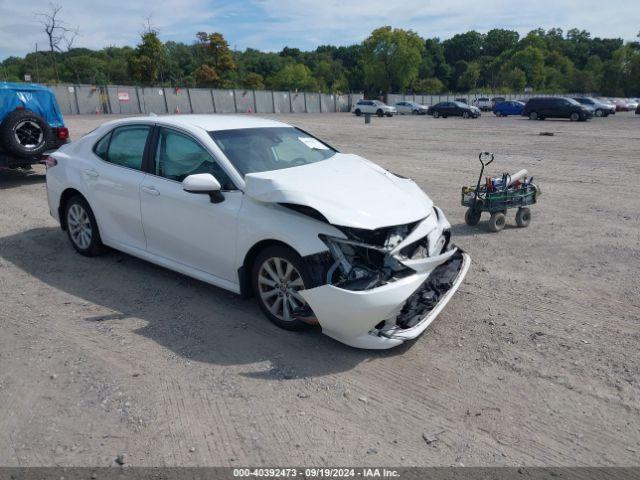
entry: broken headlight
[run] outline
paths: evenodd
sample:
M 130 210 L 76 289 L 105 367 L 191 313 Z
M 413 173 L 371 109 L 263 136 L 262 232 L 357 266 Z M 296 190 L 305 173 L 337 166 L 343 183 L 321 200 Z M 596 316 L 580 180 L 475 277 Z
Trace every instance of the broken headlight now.
M 326 274 L 326 283 L 350 290 L 366 290 L 382 285 L 408 271 L 406 267 L 399 263 L 390 253 L 410 232 L 415 224 L 381 229 L 373 231 L 354 229 L 343 229 L 348 238 L 344 239 L 330 236 L 319 236 L 328 247 L 334 261 Z

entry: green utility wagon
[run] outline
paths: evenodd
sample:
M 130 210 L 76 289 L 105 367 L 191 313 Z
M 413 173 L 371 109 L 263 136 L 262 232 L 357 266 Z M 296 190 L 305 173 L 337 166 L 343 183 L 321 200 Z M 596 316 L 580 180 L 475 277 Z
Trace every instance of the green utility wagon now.
M 465 216 L 466 225 L 473 226 L 478 224 L 481 218 L 482 212 L 489 212 L 491 216 L 489 222 L 490 231 L 498 232 L 503 229 L 506 223 L 506 213 L 508 209 L 517 208 L 518 210 L 515 217 L 516 223 L 519 227 L 527 227 L 531 219 L 531 212 L 528 206 L 536 203 L 541 190 L 532 182 L 520 184 L 516 187 L 508 186 L 510 178 L 508 174 L 504 174 L 501 182 L 498 187 L 490 189 L 487 184 L 482 185 L 482 179 L 485 167 L 492 163 L 495 156 L 489 152 L 480 152 L 479 159 L 482 166 L 476 187 L 463 186 L 461 194 L 461 205 L 468 207 Z M 484 160 L 490 157 L 489 162 Z

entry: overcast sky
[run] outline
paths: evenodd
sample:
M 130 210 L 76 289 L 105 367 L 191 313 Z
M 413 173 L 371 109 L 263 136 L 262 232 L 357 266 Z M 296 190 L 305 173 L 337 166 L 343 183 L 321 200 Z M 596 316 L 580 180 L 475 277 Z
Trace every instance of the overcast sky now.
M 221 31 L 231 46 L 240 49 L 248 47 L 277 52 L 285 46 L 312 49 L 321 44 L 347 45 L 360 42 L 377 26 L 387 25 L 416 30 L 421 36 L 446 38 L 471 29 L 483 32 L 496 27 L 514 29 L 523 34 L 535 28 L 561 27 L 565 30 L 575 27 L 588 30 L 595 36 L 635 39 L 640 27 L 640 2 L 636 0 L 530 0 L 526 1 L 498 0 L 475 1 L 467 0 L 406 0 L 394 2 L 387 0 L 153 0 L 145 1 L 125 0 L 53 0 L 63 7 L 61 15 L 67 25 L 81 28 L 76 46 L 99 48 L 111 45 L 135 45 L 146 17 L 151 16 L 152 22 L 160 31 L 161 39 L 192 43 L 198 31 Z M 21 55 L 34 50 L 37 41 L 40 49 L 45 49 L 46 39 L 36 22 L 35 13 L 49 9 L 49 0 L 0 0 L 0 60 L 12 55 Z

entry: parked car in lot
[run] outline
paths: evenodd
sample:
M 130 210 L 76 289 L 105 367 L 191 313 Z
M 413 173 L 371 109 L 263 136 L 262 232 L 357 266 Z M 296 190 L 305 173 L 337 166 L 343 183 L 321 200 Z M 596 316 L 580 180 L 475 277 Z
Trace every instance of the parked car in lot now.
M 507 101 L 496 104 L 493 108 L 493 113 L 498 117 L 508 116 L 513 115 L 521 115 L 524 109 L 524 103 L 520 101 Z
M 631 110 L 631 109 L 627 100 L 623 99 L 613 99 L 613 103 L 615 104 L 616 110 L 618 112 L 627 112 Z
M 473 101 L 473 105 L 480 109 L 482 111 L 491 111 L 494 105 L 494 104 L 489 98 L 485 97 L 480 97 L 482 98 L 477 98 Z
M 491 100 L 492 104 L 495 105 L 495 104 L 504 102 L 507 100 L 503 97 L 493 97 Z
M 629 109 L 629 111 L 636 111 L 634 110 L 638 107 L 639 103 L 636 99 L 627 99 L 627 105 Z
M 637 108 L 636 106 L 635 114 L 637 115 L 640 115 L 640 103 Z
M 128 118 L 107 123 L 75 142 L 61 148 L 46 159 L 49 211 L 67 233 L 72 247 L 85 257 L 101 254 L 108 246 L 244 296 L 255 296 L 264 315 L 281 328 L 297 330 L 309 323 L 318 324 L 327 335 L 356 348 L 386 349 L 417 337 L 427 328 L 459 287 L 470 265 L 469 257 L 452 243 L 450 225 L 444 214 L 412 180 L 397 176 L 358 155 L 343 154 L 302 130 L 280 122 L 242 116 L 190 115 Z
M 413 101 L 403 101 L 395 103 L 395 106 L 398 114 L 405 114 L 424 115 L 428 112 L 428 107 L 424 105 L 419 104 Z
M 390 117 L 397 113 L 397 111 L 395 107 L 387 105 L 379 100 L 370 100 L 360 99 L 354 106 L 353 112 L 358 116 L 365 114 L 375 114 L 381 117 L 386 116 Z
M 533 120 L 543 120 L 547 118 L 567 118 L 573 121 L 584 121 L 593 117 L 593 110 L 585 106 L 570 98 L 564 97 L 537 97 L 529 99 L 524 108 L 522 115 L 528 117 Z
M 590 97 L 574 97 L 573 99 L 581 104 L 586 106 L 592 109 L 595 116 L 600 117 L 606 117 L 611 114 L 615 114 L 615 106 L 604 103 L 594 98 Z
M 477 118 L 481 116 L 481 112 L 477 107 L 468 105 L 464 103 L 456 101 L 450 101 L 448 102 L 441 102 L 430 107 L 428 113 L 435 118 L 441 117 L 446 118 L 450 116 L 459 116 L 465 118 Z
M 30 168 L 32 164 L 40 162 L 44 153 L 57 149 L 68 141 L 69 135 L 55 97 L 52 91 L 47 88 L 38 85 L 0 82 L 0 168 Z

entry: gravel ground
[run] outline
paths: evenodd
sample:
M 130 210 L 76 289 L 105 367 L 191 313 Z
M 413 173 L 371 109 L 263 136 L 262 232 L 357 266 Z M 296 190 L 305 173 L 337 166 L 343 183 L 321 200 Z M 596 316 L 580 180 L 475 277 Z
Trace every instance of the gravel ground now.
M 76 465 L 113 466 L 119 454 L 126 464 L 147 466 L 238 465 L 566 465 L 638 465 L 640 461 L 640 333 L 640 197 L 636 189 L 640 170 L 640 118 L 628 113 L 582 123 L 556 121 L 534 122 L 518 118 L 438 119 L 419 117 L 373 118 L 371 126 L 348 114 L 277 116 L 321 136 L 342 151 L 358 153 L 395 172 L 415 179 L 448 215 L 456 242 L 472 255 L 472 269 L 456 297 L 423 336 L 411 344 L 386 352 L 360 351 L 339 344 L 316 331 L 294 333 L 280 330 L 263 318 L 254 302 L 115 251 L 94 260 L 77 255 L 48 213 L 43 168 L 30 173 L 0 171 L 0 464 L 11 466 Z M 477 180 L 479 150 L 492 150 L 498 155 L 489 173 L 529 169 L 543 190 L 529 229 L 515 229 L 512 215 L 504 232 L 490 234 L 484 225 L 467 228 L 459 201 L 460 186 Z M 69 117 L 73 137 L 91 130 L 107 117 Z

